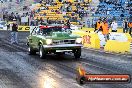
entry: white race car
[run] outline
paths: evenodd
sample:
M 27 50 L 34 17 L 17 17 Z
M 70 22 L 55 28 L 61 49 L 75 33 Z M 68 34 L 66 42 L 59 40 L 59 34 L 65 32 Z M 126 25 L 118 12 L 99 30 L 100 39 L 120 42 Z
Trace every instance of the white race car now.
M 3 30 L 7 30 L 7 25 L 5 21 L 0 21 L 0 29 Z

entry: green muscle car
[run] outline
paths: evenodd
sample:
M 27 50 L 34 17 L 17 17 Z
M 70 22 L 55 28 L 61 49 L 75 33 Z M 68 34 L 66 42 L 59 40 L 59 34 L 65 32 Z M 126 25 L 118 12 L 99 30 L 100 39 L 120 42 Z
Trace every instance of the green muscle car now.
M 40 59 L 41 58 L 46 58 L 46 55 L 49 54 L 53 53 L 56 54 L 61 54 L 67 52 L 73 52 L 76 59 L 79 59 L 81 55 L 82 39 L 82 38 L 76 35 L 72 35 L 71 30 L 72 29 L 70 29 L 65 26 L 57 25 L 58 26 L 54 25 L 49 25 L 51 26 L 39 26 L 33 29 L 27 39 L 28 40 L 27 45 L 28 43 L 29 48 L 28 50 L 30 55 L 35 54 L 37 53 L 35 52 L 39 52 Z

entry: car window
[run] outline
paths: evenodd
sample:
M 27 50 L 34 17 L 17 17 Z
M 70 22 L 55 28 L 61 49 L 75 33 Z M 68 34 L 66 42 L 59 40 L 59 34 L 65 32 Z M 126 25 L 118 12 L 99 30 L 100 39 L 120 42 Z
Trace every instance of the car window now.
M 62 28 L 60 27 L 53 27 L 52 30 L 54 32 L 62 32 Z
M 62 32 L 62 28 L 58 27 L 53 27 L 49 28 L 43 28 L 42 30 L 44 35 L 45 34 L 51 34 L 53 32 Z
M 66 32 L 70 33 L 72 29 L 68 28 L 62 28 L 63 33 L 64 32 Z
M 42 29 L 41 29 L 43 34 L 46 35 L 51 33 L 52 32 L 52 28 L 44 28 Z
M 71 29 L 58 27 L 53 27 L 49 28 L 45 28 L 41 29 L 43 34 L 45 35 L 49 34 L 48 35 L 52 33 L 53 32 L 71 32 Z

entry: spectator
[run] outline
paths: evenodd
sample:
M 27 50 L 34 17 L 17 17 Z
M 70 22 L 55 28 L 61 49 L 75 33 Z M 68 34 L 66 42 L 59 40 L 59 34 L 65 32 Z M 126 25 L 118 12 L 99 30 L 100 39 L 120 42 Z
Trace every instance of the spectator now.
M 96 32 L 100 30 L 101 23 L 101 19 L 98 19 L 98 20 L 95 25 L 95 29 L 94 32 Z
M 102 25 L 101 23 L 102 29 L 102 33 L 104 36 L 106 42 L 109 38 L 109 26 L 106 20 L 107 19 L 104 19 Z
M 52 10 L 51 8 L 51 12 L 54 12 L 53 8 Z
M 10 28 L 10 24 L 7 24 L 7 30 L 11 29 Z
M 3 15 L 3 19 L 5 22 L 6 17 L 4 13 Z
M 36 23 L 35 25 L 38 26 L 39 22 L 39 18 L 37 16 Z
M 62 2 L 62 0 L 59 0 L 59 2 Z
M 14 44 L 18 44 L 17 35 L 18 37 L 18 24 L 16 23 L 16 19 L 13 19 L 12 29 L 11 36 L 11 44 L 16 43 Z
M 128 23 L 126 19 L 123 21 L 123 33 L 127 33 L 128 31 Z
M 70 24 L 71 25 L 69 20 L 68 19 L 66 24 L 68 28 L 70 28 Z
M 113 32 L 117 32 L 117 29 L 118 25 L 116 21 L 114 20 L 111 25 L 112 31 Z
M 69 5 L 67 8 L 67 12 L 71 12 L 72 11 L 72 7 Z
M 130 36 L 132 33 L 131 34 L 132 30 L 132 22 L 130 22 L 128 23 L 129 31 Z
M 35 22 L 34 19 L 32 19 L 30 25 L 31 26 L 35 26 Z
M 48 22 L 45 22 L 49 24 L 49 16 L 46 21 Z
M 40 19 L 40 24 L 42 25 L 44 21 L 42 17 Z
M 90 29 L 90 20 L 88 18 L 87 23 L 87 25 Z
M 21 24 L 21 19 L 20 15 L 17 15 L 17 19 L 19 23 L 20 26 Z

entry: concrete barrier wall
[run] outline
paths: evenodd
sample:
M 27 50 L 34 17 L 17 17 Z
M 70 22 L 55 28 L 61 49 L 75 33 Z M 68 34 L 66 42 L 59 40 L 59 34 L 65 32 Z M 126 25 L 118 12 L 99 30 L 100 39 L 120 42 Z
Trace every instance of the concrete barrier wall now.
M 123 53 L 130 53 L 130 42 L 127 42 L 129 41 L 124 42 L 113 40 L 108 40 L 104 48 L 104 50 L 110 52 Z
M 78 30 L 73 30 L 72 33 L 76 35 L 78 35 L 82 37 L 82 41 L 83 47 L 93 48 L 96 49 L 100 49 L 100 41 L 98 35 L 95 33 L 91 33 Z
M 83 47 L 91 48 L 96 49 L 100 49 L 100 47 L 104 47 L 104 51 L 119 53 L 130 53 L 130 48 L 131 36 L 129 34 L 119 33 L 110 33 L 110 41 L 109 39 L 106 43 L 105 39 L 104 41 L 101 40 L 105 38 L 104 37 L 102 34 L 102 37 L 99 33 L 103 34 L 101 32 L 97 33 L 91 32 L 88 31 L 90 30 L 86 30 L 89 32 L 87 32 L 83 30 L 73 30 L 72 33 L 78 35 L 82 37 L 82 41 Z

